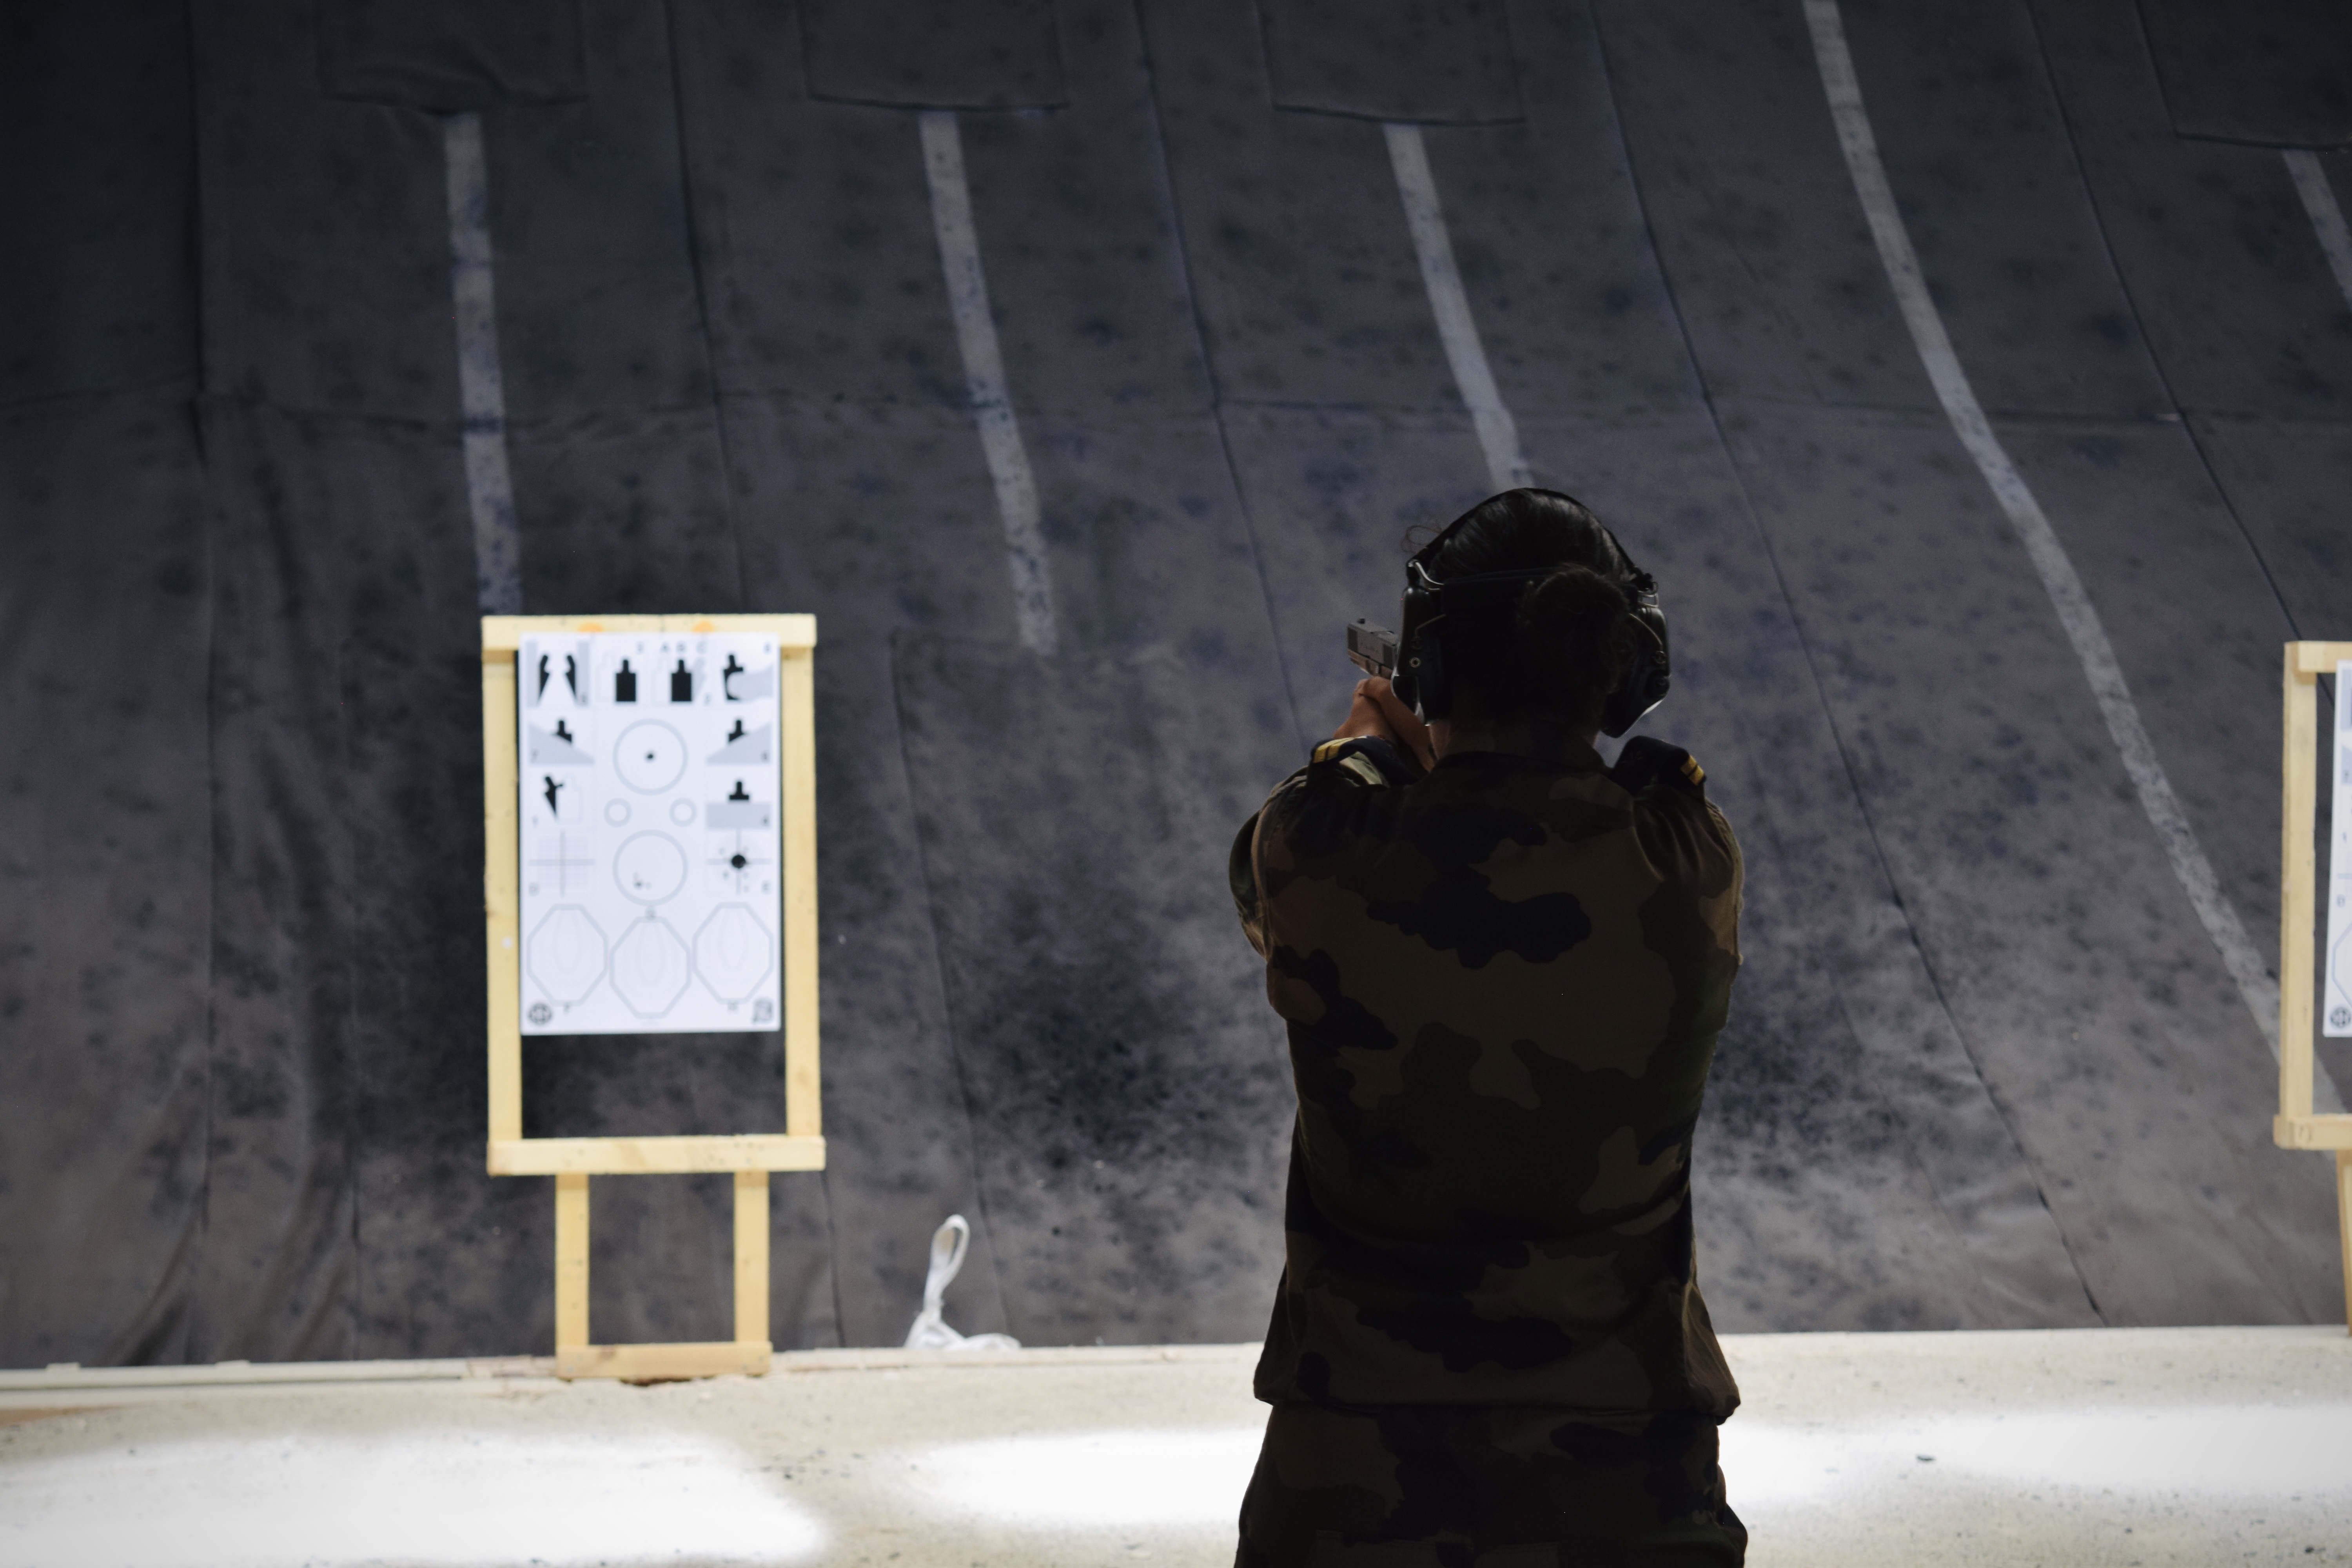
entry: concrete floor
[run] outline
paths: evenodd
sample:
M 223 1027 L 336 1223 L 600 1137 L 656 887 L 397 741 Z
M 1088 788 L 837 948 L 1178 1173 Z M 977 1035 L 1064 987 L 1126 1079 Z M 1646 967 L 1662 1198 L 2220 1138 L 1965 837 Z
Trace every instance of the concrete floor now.
M 773 1375 L 645 1387 L 555 1382 L 531 1360 L 0 1373 L 0 1565 L 201 1565 L 765 1563 L 940 1565 L 1216 1564 L 1231 1561 L 1233 1518 L 1263 1419 L 1247 1389 L 1254 1346 L 1189 1346 L 965 1355 L 849 1352 L 782 1355 Z M 2352 1340 L 2335 1328 L 1739 1336 L 1726 1342 L 1747 1402 L 1726 1431 L 1725 1467 L 1759 1564 L 2183 1564 L 2352 1562 Z

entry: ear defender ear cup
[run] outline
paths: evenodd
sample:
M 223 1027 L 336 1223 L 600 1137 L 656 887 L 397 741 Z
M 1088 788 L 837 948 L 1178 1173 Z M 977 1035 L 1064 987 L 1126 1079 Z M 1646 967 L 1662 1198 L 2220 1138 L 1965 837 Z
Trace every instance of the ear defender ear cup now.
M 1442 641 L 1433 629 L 1424 628 L 1412 641 L 1400 646 L 1400 668 L 1391 683 L 1398 699 L 1425 722 L 1444 719 L 1450 712 L 1450 694 L 1446 681 Z
M 1662 701 L 1670 689 L 1670 657 L 1665 621 L 1659 605 L 1655 580 L 1635 568 L 1630 583 L 1634 603 L 1629 619 L 1636 649 L 1623 680 L 1604 704 L 1601 730 L 1612 738 L 1619 736 Z
M 1417 558 L 1407 565 L 1408 581 L 1401 606 L 1398 667 L 1391 683 L 1400 701 L 1426 721 L 1445 717 L 1451 701 L 1445 681 L 1441 640 L 1435 629 L 1444 617 L 1442 593 Z
M 1428 567 L 1449 539 L 1473 514 L 1465 514 L 1408 561 L 1399 633 L 1398 667 L 1391 680 L 1397 698 L 1426 722 L 1448 717 L 1451 699 L 1443 650 L 1444 618 L 1454 609 L 1475 619 L 1499 606 L 1506 614 L 1532 584 L 1555 569 L 1549 565 L 1468 574 L 1441 583 Z M 1603 703 L 1601 729 L 1611 737 L 1620 736 L 1666 697 L 1671 683 L 1669 645 L 1654 578 L 1633 563 L 1612 531 L 1593 519 L 1615 563 L 1594 563 L 1594 569 L 1617 582 L 1633 602 L 1627 620 L 1634 654 L 1619 686 Z

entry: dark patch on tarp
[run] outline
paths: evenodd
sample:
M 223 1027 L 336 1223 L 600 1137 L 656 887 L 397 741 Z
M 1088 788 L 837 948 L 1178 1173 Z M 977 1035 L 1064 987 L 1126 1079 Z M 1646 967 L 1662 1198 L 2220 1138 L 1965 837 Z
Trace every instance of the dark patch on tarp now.
M 190 1304 L 205 1208 L 213 846 L 206 655 L 212 634 L 210 522 L 195 434 L 183 382 L 133 395 L 52 403 L 0 413 L 0 503 L 8 552 L 0 578 L 0 1037 L 9 1074 L 0 1117 L 0 1366 L 183 1361 L 190 1351 Z
M 541 104 L 577 100 L 587 92 L 578 0 L 317 0 L 316 16 L 320 82 L 328 96 L 440 112 L 479 110 L 497 102 Z
M 431 117 L 331 100 L 319 93 L 309 6 L 300 0 L 257 0 L 257 4 L 195 7 L 197 158 L 204 197 L 198 212 L 197 260 L 202 279 L 205 386 L 209 393 L 299 409 L 351 413 L 455 426 L 459 399 L 451 300 L 449 228 L 441 124 Z
M 1338 415 L 1370 407 L 1422 415 L 1459 409 L 1460 395 L 1436 331 L 1381 129 L 1361 119 L 1279 111 L 1270 101 L 1255 15 L 1242 0 L 1153 0 L 1143 7 L 1175 199 L 1181 213 L 1201 332 L 1231 420 L 1250 419 L 1249 403 L 1318 405 Z M 1527 118 L 1518 123 L 1432 127 L 1423 137 L 1455 258 L 1498 389 L 1521 422 L 1538 411 L 1618 411 L 1692 405 L 1699 393 L 1654 258 L 1587 16 L 1574 7 L 1520 9 L 1511 25 L 1522 58 L 1542 64 L 1521 83 Z M 1455 481 L 1484 484 L 1475 441 L 1467 462 L 1417 472 L 1416 494 Z
M 814 99 L 908 108 L 992 110 L 1055 108 L 1067 102 L 1054 0 L 800 0 L 799 8 L 809 92 Z
M 1503 0 L 1457 0 L 1441 6 L 1414 0 L 1258 0 L 1273 102 L 1278 107 L 1394 121 L 1459 124 L 1506 123 L 1524 118 L 1510 27 Z
M 1845 10 L 1846 32 L 1880 153 L 1948 336 L 1979 399 L 1990 412 L 2146 419 L 2169 407 L 2171 395 L 2135 323 L 2133 301 L 2118 279 L 2099 212 L 2086 201 L 2065 118 L 2040 66 L 2040 37 L 2025 5 L 1962 0 L 1918 0 L 1899 8 L 1856 5 Z M 1777 205 L 1769 190 L 1738 190 L 1723 182 L 1717 198 Z M 1804 223 L 1803 209 L 1790 202 L 1775 216 L 1778 224 Z M 1808 320 L 1834 314 L 1823 303 L 1806 308 Z M 1845 207 L 1860 212 L 1848 183 Z
M 352 1181 L 355 1101 L 353 851 L 342 701 L 344 636 L 355 587 L 365 592 L 367 574 L 339 545 L 348 514 L 317 509 L 324 489 L 358 500 L 362 492 L 320 482 L 340 466 L 423 479 L 395 442 L 382 462 L 350 461 L 377 433 L 346 422 L 297 420 L 225 399 L 204 404 L 204 445 L 221 517 L 216 550 L 215 625 L 211 690 L 214 772 L 212 1060 L 206 1215 L 190 1359 L 335 1359 L 358 1355 Z
M 1254 750 L 1223 744 L 1223 706 L 1167 655 L 1061 664 L 1003 647 L 902 637 L 895 644 L 898 706 L 952 1027 L 1013 1332 L 1035 1343 L 1106 1337 L 1129 1342 L 1251 1337 L 1260 1332 L 1280 1249 L 1276 1204 L 1292 1110 L 1279 1028 L 1264 1001 L 1261 966 L 1239 932 L 1219 872 L 1233 831 L 1270 782 Z
M 134 0 L 89 0 L 81 5 L 11 6 L 0 44 L 0 209 L 12 216 L 0 258 L 0 407 L 39 397 L 153 386 L 196 369 L 196 289 L 190 254 L 195 209 L 195 160 L 186 127 L 193 109 L 192 49 L 185 8 L 144 6 Z
M 2129 295 L 2136 321 L 2181 410 L 2221 415 L 2341 420 L 2352 415 L 2352 316 L 2283 160 L 2274 149 L 2184 139 L 2175 133 L 2132 0 L 2069 0 L 2069 4 L 2035 5 L 2032 18 L 2095 215 Z M 2343 155 L 2321 153 L 2316 157 L 2348 205 Z
M 1938 405 L 1884 277 L 1837 142 L 1801 6 L 1708 0 L 1658 6 L 1643 0 L 1592 0 L 1630 161 L 1700 379 L 1717 399 L 1750 398 L 1935 410 Z
M 2279 147 L 2339 148 L 2352 142 L 2352 5 L 2344 0 L 2232 0 L 2221 6 L 2206 0 L 2137 0 L 2172 124 L 2183 137 Z
M 2175 878 L 2127 781 L 2072 650 L 2031 571 L 1996 568 L 2024 554 L 1943 421 L 1830 409 L 1746 409 L 1731 441 L 1807 637 L 1895 886 L 1958 1028 L 2007 1113 L 2101 1314 L 2115 1324 L 2311 1321 L 2334 1293 L 2325 1172 L 2278 1158 L 2268 1143 L 2276 1076 L 2259 1033 Z M 2147 592 L 2129 564 L 2084 551 L 2085 585 L 2121 633 L 2126 605 Z M 2190 557 L 2207 592 L 2250 612 L 2260 591 L 2249 560 L 2229 574 Z M 2064 473 L 2005 430 L 2038 489 L 2055 500 L 2096 477 Z M 2117 650 L 2136 690 L 2156 689 L 2163 663 L 2120 635 Z M 2260 837 L 2212 823 L 2216 868 L 2229 879 L 2231 846 Z M 2193 802 L 2199 756 L 2177 741 L 2166 754 Z M 2061 537 L 2074 544 L 2101 520 L 2053 505 Z M 2241 1204 L 2274 1216 L 2259 1233 L 2240 1222 Z M 2205 678 L 2232 687 L 2226 657 Z M 2163 1231 L 2162 1249 L 2127 1241 Z

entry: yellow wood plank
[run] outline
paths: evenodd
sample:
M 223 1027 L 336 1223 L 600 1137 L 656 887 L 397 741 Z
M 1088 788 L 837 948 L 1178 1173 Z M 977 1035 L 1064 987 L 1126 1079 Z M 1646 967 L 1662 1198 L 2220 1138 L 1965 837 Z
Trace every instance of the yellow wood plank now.
M 2347 1331 L 2352 1331 L 2352 1149 L 2338 1149 L 2336 1154 L 2336 1169 L 2343 1271 L 2342 1278 L 2346 1289 Z
M 510 652 L 502 661 L 486 661 L 482 669 L 485 843 L 484 889 L 488 972 L 487 1013 L 488 1136 L 492 1143 L 521 1136 L 521 1054 L 520 1026 L 519 872 L 515 667 Z
M 2317 683 L 2315 676 L 2302 668 L 2309 643 L 2289 643 L 2285 648 L 2283 728 L 2282 887 L 2279 961 L 2280 966 L 2279 1071 L 2281 1118 L 2286 1121 L 2311 1115 L 2314 1091 L 2313 1026 L 2315 875 L 2315 807 L 2317 763 Z
M 2280 1116 L 2273 1121 L 2273 1141 L 2282 1148 L 2304 1150 L 2331 1150 L 2352 1149 L 2352 1114 Z
M 816 638 L 815 616 L 806 614 L 720 615 L 686 613 L 668 615 L 609 615 L 482 617 L 483 654 L 486 662 L 502 653 L 510 658 L 525 637 L 536 635 L 608 632 L 670 633 L 739 633 L 773 635 L 782 649 L 814 647 Z
M 2338 661 L 2352 658 L 2352 642 L 2334 641 L 2306 641 L 2286 645 L 2293 652 L 2291 656 L 2299 673 L 2311 675 L 2332 674 Z
M 808 1171 L 824 1168 L 824 1140 L 778 1133 L 702 1136 L 526 1139 L 492 1143 L 488 1168 L 495 1175 L 600 1174 L 665 1174 L 751 1171 Z
M 767 1347 L 770 1338 L 770 1174 L 764 1171 L 738 1171 L 734 1178 L 734 1324 L 736 1342 Z
M 781 817 L 783 917 L 782 962 L 787 1133 L 814 1139 L 822 1132 L 819 985 L 820 949 L 818 917 L 813 652 L 780 658 L 780 712 L 782 773 Z
M 589 1339 L 589 1245 L 590 1234 L 589 1176 L 584 1173 L 562 1173 L 556 1177 L 555 1291 L 556 1345 L 559 1356 L 570 1348 L 588 1346 Z
M 661 1381 L 730 1374 L 765 1375 L 771 1368 L 773 1350 L 770 1344 L 719 1342 L 697 1343 L 661 1343 L 622 1345 L 588 1345 L 558 1351 L 555 1373 L 562 1379 L 609 1378 L 634 1381 Z

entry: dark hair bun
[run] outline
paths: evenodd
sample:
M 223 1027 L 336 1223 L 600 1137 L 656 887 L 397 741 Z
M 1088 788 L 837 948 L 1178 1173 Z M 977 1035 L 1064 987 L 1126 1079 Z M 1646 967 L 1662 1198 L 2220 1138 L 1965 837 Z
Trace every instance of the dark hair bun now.
M 1432 564 L 1440 580 L 1516 571 L 1549 571 L 1507 601 L 1449 612 L 1442 632 L 1451 680 L 1478 692 L 1498 717 L 1547 711 L 1579 724 L 1597 722 L 1607 698 L 1622 683 L 1637 653 L 1628 589 L 1632 568 L 1612 535 L 1582 503 L 1559 492 L 1521 488 L 1491 497 L 1461 518 Z
M 1634 656 L 1628 622 L 1632 605 L 1622 589 L 1588 566 L 1569 563 L 1532 585 L 1520 600 L 1517 627 L 1518 689 L 1510 694 L 1528 706 L 1558 707 L 1580 715 L 1591 710 L 1623 681 Z

